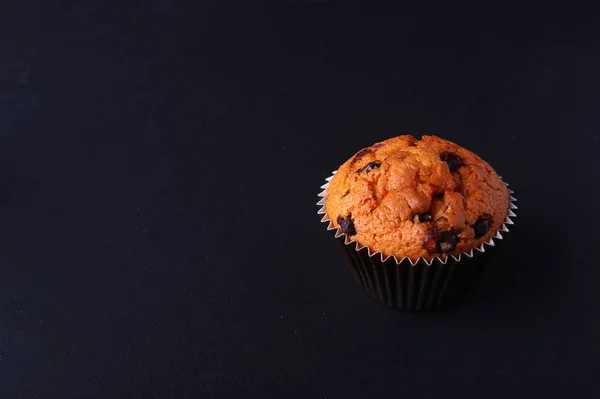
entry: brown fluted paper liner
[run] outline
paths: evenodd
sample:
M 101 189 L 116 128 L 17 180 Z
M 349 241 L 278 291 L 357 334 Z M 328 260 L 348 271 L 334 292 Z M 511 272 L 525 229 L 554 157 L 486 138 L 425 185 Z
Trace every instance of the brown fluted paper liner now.
M 456 256 L 448 256 L 445 260 L 436 257 L 430 261 L 419 259 L 414 263 L 407 257 L 399 260 L 393 255 L 384 259 L 380 252 L 373 253 L 367 246 L 361 246 L 334 226 L 325 211 L 325 205 L 329 183 L 333 176 L 330 176 L 321 188 L 318 214 L 323 216 L 321 221 L 327 224 L 327 230 L 331 232 L 341 248 L 352 273 L 366 292 L 372 297 L 382 303 L 395 308 L 412 311 L 424 311 L 444 308 L 455 302 L 476 280 L 483 271 L 491 249 L 496 246 L 495 239 L 499 240 L 503 239 L 501 232 L 509 232 L 507 225 L 514 224 L 510 217 L 517 217 L 513 210 L 517 209 L 516 200 L 512 195 L 514 191 L 510 190 L 510 207 L 507 218 L 495 236 L 478 247 L 471 249 L 469 253 L 464 252 Z

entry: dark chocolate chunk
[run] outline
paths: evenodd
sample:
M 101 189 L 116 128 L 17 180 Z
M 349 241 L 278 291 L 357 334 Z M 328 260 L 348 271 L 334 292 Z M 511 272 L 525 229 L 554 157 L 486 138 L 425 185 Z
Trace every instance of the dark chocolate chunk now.
M 464 165 L 460 156 L 451 152 L 442 152 L 440 155 L 440 159 L 445 162 L 446 162 L 451 172 L 453 172 L 457 171 L 459 167 L 464 166 Z
M 475 238 L 477 239 L 483 237 L 489 230 L 489 220 L 485 218 L 482 218 L 478 219 L 473 227 L 474 231 Z
M 426 212 L 419 215 L 419 218 L 421 222 L 431 221 L 432 219 L 432 215 L 428 212 Z
M 351 164 L 353 164 L 357 162 L 364 156 L 374 151 L 369 148 L 365 148 L 358 152 L 354 157 L 351 162 Z
M 442 231 L 436 228 L 434 228 L 428 232 L 424 242 L 423 247 L 430 253 L 446 253 L 451 252 L 455 249 L 458 242 L 460 238 L 452 231 Z
M 338 216 L 337 221 L 343 233 L 344 233 L 350 236 L 355 235 L 356 235 L 356 232 L 354 224 L 350 213 L 348 216 L 344 218 L 345 217 Z
M 426 212 L 419 214 L 415 214 L 413 218 L 413 223 L 420 223 L 430 221 L 432 220 L 432 217 L 430 212 Z
M 455 249 L 458 242 L 458 238 L 456 234 L 451 231 L 441 231 L 437 238 L 437 244 L 440 252 L 444 253 L 451 252 Z
M 367 165 L 362 168 L 357 171 L 359 172 L 369 172 L 372 170 L 380 167 L 381 163 L 380 161 L 374 161 L 367 164 Z

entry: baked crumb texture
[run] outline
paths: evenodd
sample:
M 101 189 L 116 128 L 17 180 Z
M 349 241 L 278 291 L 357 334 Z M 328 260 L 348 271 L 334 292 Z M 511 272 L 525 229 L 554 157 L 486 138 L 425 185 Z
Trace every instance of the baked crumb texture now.
M 501 238 L 499 231 L 505 228 L 504 224 L 512 224 L 512 198 L 505 184 L 489 164 L 473 153 L 451 142 L 435 136 L 424 136 L 419 140 L 409 134 L 381 142 L 359 151 L 339 168 L 328 185 L 319 204 L 325 204 L 323 221 L 329 220 L 336 229 L 347 236 L 346 242 L 358 241 L 357 248 L 367 246 L 370 253 L 381 253 L 383 260 L 393 255 L 398 262 L 407 257 L 414 263 L 420 259 L 430 261 L 438 256 L 443 261 L 450 255 L 457 257 L 462 253 L 468 253 L 474 248 L 483 249 L 483 242 L 493 243 L 492 237 Z

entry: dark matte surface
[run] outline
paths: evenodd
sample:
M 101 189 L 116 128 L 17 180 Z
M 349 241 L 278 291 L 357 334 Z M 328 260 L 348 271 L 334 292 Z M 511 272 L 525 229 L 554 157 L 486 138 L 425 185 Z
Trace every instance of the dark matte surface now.
M 594 13 L 562 9 L 523 10 L 422 7 L 411 9 L 330 1 L 196 2 L 156 1 L 18 1 L 0 5 L 0 398 L 188 397 L 223 398 L 474 397 L 499 398 L 527 396 L 598 397 L 600 393 L 599 263 L 597 259 L 600 125 L 600 39 Z M 362 146 L 402 133 L 435 133 L 466 146 L 488 160 L 515 190 L 520 209 L 517 226 L 470 299 L 448 313 L 415 316 L 383 308 L 360 291 L 316 215 L 316 195 L 324 177 Z

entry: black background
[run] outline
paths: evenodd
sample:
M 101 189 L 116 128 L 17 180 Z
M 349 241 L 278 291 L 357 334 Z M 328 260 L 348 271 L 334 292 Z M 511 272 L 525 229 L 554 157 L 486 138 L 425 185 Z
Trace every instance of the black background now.
M 599 396 L 600 388 L 599 262 L 597 258 L 600 125 L 600 33 L 593 11 L 548 7 L 533 9 L 452 5 L 333 1 L 26 1 L 0 5 L 0 397 L 88 398 L 129 397 L 275 398 L 420 397 Z M 362 294 L 316 214 L 318 189 L 330 172 L 363 146 L 403 133 L 436 134 L 470 148 L 492 164 L 516 192 L 519 208 L 517 223 L 471 297 L 449 312 L 418 316 L 387 309 Z

